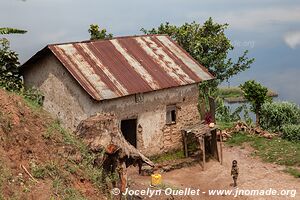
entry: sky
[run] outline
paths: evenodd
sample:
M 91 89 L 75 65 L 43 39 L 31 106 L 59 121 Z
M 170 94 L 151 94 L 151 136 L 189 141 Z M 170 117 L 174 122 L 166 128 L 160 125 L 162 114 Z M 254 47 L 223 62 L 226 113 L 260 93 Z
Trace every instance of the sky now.
M 21 64 L 48 44 L 55 43 L 88 40 L 89 36 L 88 29 L 90 24 L 99 24 L 101 28 L 105 28 L 116 36 L 135 35 L 142 34 L 141 28 L 149 29 L 158 26 L 166 21 L 176 25 L 181 25 L 186 22 L 193 22 L 202 23 L 210 17 L 218 23 L 228 23 L 229 27 L 226 33 L 236 48 L 228 55 L 235 59 L 242 54 L 244 50 L 249 49 L 249 57 L 256 58 L 250 69 L 229 80 L 230 85 L 238 85 L 247 80 L 254 79 L 279 93 L 279 99 L 291 101 L 300 104 L 300 83 L 299 79 L 300 73 L 300 0 L 294 0 L 206 0 L 153 0 L 149 1 L 139 0 L 113 0 L 107 1 L 95 0 L 0 0 L 0 27 L 13 27 L 28 30 L 27 34 L 9 36 L 12 49 L 18 52 Z

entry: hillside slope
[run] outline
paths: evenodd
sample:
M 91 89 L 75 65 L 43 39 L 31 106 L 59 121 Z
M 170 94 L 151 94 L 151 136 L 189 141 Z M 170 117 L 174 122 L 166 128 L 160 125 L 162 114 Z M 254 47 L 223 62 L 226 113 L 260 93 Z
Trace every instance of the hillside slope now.
M 70 133 L 62 128 L 57 120 L 52 119 L 49 114 L 40 108 L 32 105 L 19 96 L 0 89 L 0 200 L 5 199 L 37 199 L 41 200 L 58 199 L 105 199 L 105 196 L 100 192 L 101 186 L 99 182 L 101 174 L 100 170 L 93 168 L 91 163 L 93 155 L 89 153 L 84 145 Z

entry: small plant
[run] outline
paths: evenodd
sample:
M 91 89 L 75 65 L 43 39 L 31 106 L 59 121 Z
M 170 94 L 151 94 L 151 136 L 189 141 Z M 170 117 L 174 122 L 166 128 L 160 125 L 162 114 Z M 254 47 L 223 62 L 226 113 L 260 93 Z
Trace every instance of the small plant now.
M 291 141 L 300 142 L 300 123 L 299 125 L 287 124 L 285 125 L 283 125 L 281 129 L 282 131 L 282 136 L 283 138 Z
M 36 162 L 31 162 L 30 165 L 31 172 L 33 177 L 39 179 L 44 179 L 46 175 L 46 168 L 45 170 L 44 166 L 40 165 L 40 166 L 35 163 Z
M 2 200 L 2 199 L 4 200 L 4 198 L 2 195 L 2 189 L 3 185 L 9 178 L 11 176 L 9 171 L 8 170 L 3 164 L 0 159 L 0 200 Z
M 75 174 L 78 169 L 78 166 L 74 164 L 73 165 L 68 163 L 67 162 L 64 166 L 64 169 L 70 173 L 73 174 Z
M 242 120 L 242 116 L 245 121 L 248 125 L 252 124 L 252 120 L 249 114 L 250 112 L 248 107 L 246 104 L 242 104 L 242 105 L 237 107 L 236 109 L 232 111 L 228 105 L 227 107 L 224 103 L 224 100 L 220 99 L 217 100 L 216 118 L 218 122 L 218 124 L 221 123 L 225 123 L 229 124 L 237 121 Z M 243 112 L 243 117 L 242 115 Z
M 289 167 L 284 170 L 284 171 L 290 174 L 296 178 L 300 178 L 300 171 L 297 169 L 290 167 Z
M 249 80 L 251 81 L 247 81 L 243 84 L 239 86 L 242 90 L 244 94 L 244 97 L 248 100 L 251 105 L 252 112 L 253 111 L 256 115 L 256 125 L 259 126 L 260 124 L 260 114 L 262 105 L 266 102 L 271 100 L 272 99 L 267 96 L 268 89 L 260 84 L 253 80 Z
M 12 130 L 13 126 L 10 116 L 6 115 L 5 117 L 1 111 L 0 112 L 0 128 L 2 128 L 2 130 L 6 133 L 10 132 Z
M 66 200 L 85 200 L 87 199 L 83 197 L 81 193 L 73 188 L 66 188 L 64 191 L 63 199 Z
M 29 101 L 30 104 L 36 107 L 42 106 L 43 105 L 44 97 L 42 93 L 36 88 L 32 87 L 33 88 L 25 89 L 23 88 L 21 92 L 21 94 L 25 99 L 25 100 Z

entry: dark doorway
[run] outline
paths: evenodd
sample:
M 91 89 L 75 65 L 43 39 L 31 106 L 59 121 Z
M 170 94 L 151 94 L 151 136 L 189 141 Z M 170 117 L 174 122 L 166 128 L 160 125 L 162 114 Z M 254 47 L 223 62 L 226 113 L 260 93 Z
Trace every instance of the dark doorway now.
M 127 141 L 135 147 L 137 147 L 137 140 L 136 133 L 137 123 L 137 119 L 129 119 L 127 120 L 122 120 L 121 123 L 121 130 L 123 134 L 123 135 Z

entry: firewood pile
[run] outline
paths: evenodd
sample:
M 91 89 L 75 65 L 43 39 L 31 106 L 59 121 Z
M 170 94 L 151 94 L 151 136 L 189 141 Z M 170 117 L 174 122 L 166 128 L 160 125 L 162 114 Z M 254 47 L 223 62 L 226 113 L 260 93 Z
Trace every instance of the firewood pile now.
M 227 139 L 232 137 L 231 135 L 238 132 L 244 132 L 251 135 L 258 135 L 265 138 L 270 139 L 271 139 L 276 135 L 275 133 L 271 133 L 262 129 L 259 127 L 252 127 L 248 125 L 244 122 L 242 121 L 238 121 L 233 127 L 225 130 L 220 130 L 218 131 L 218 135 L 220 135 L 220 133 L 223 137 L 223 140 L 226 141 Z

